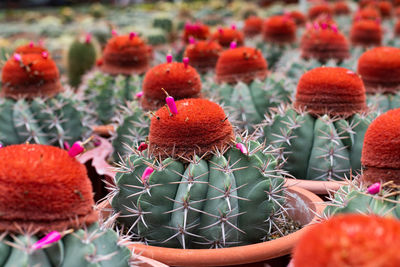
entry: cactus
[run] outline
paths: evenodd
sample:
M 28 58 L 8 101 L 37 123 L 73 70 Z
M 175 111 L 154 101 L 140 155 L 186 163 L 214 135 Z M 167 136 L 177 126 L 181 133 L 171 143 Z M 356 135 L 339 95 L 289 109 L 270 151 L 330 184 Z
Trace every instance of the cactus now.
M 349 45 L 346 38 L 343 34 L 339 32 L 337 26 L 332 22 L 328 20 L 326 21 L 323 20 L 318 22 L 314 22 L 312 26 L 309 24 L 306 30 L 301 39 L 301 43 L 300 45 L 302 53 L 302 57 L 306 59 L 314 58 L 323 63 L 330 59 L 334 59 L 338 61 L 342 61 L 350 56 L 349 51 Z
M 234 24 L 232 27 L 228 28 L 229 27 L 222 28 L 218 28 L 218 30 L 213 33 L 211 37 L 211 40 L 216 41 L 223 47 L 225 48 L 229 48 L 232 42 L 236 42 L 237 46 L 242 46 L 244 43 L 244 36 L 243 32 L 239 31 Z
M 1 95 L 6 97 L 0 99 L 0 108 L 1 114 L 0 119 L 2 126 L 0 129 L 0 141 L 3 145 L 7 145 L 28 142 L 56 145 L 63 147 L 65 142 L 74 142 L 80 140 L 90 134 L 88 126 L 90 120 L 85 111 L 85 106 L 78 96 L 74 94 L 70 91 L 62 92 L 62 88 L 60 83 L 58 70 L 55 64 L 45 51 L 43 54 L 16 54 L 6 62 L 2 74 L 2 84 Z
M 183 40 L 187 43 L 189 42 L 189 38 L 192 37 L 195 39 L 200 40 L 204 40 L 208 39 L 209 35 L 210 35 L 208 26 L 201 23 L 196 23 L 192 24 L 190 23 L 186 23 L 184 27 Z
M 364 20 L 355 21 L 352 26 L 350 34 L 350 39 L 353 46 L 357 45 L 363 47 L 376 46 L 380 46 L 382 42 L 383 35 L 383 31 L 379 21 L 377 21 L 364 19 Z
M 379 11 L 374 8 L 375 7 L 369 6 L 364 8 L 363 8 L 354 13 L 353 20 L 356 21 L 366 20 L 379 21 L 381 17 Z
M 235 107 L 233 112 L 237 114 L 232 114 L 238 121 L 238 123 L 241 127 L 248 128 L 253 124 L 260 123 L 264 115 L 270 107 L 275 106 L 282 102 L 289 102 L 290 92 L 286 87 L 283 80 L 273 75 L 266 78 L 267 74 L 267 64 L 260 51 L 254 48 L 242 47 L 233 49 L 227 50 L 222 53 L 218 60 L 216 68 L 216 78 L 219 83 L 222 83 L 217 90 L 219 98 L 228 106 Z M 209 85 L 207 90 L 212 91 L 215 86 Z
M 367 94 L 367 101 L 372 105 L 384 112 L 390 109 L 400 107 L 400 98 L 399 100 L 400 80 L 397 81 L 398 74 L 397 73 L 400 69 L 400 49 L 393 47 L 380 47 L 371 49 L 362 54 L 358 62 L 358 73 L 361 77 L 366 88 Z
M 333 14 L 333 10 L 331 6 L 325 3 L 321 4 L 317 4 L 312 6 L 308 11 L 308 16 L 310 20 L 314 20 L 322 16 L 331 17 Z
M 246 37 L 253 37 L 258 35 L 261 34 L 263 25 L 263 19 L 257 16 L 251 15 L 253 16 L 250 16 L 245 20 L 244 25 L 243 31 Z
M 294 10 L 288 13 L 291 19 L 293 19 L 297 26 L 301 26 L 305 25 L 307 19 L 305 15 L 299 11 L 298 10 Z
M 193 40 L 194 43 L 188 45 L 185 50 L 184 57 L 189 57 L 189 64 L 195 68 L 198 72 L 203 73 L 214 70 L 218 59 L 221 52 L 222 48 L 217 42 L 213 41 L 200 41 L 196 42 Z
M 19 46 L 15 49 L 14 53 L 21 54 L 41 54 L 44 52 L 48 52 L 46 48 L 39 44 L 40 45 L 36 45 L 32 42 L 27 43 L 29 44 Z
M 293 43 L 296 38 L 296 26 L 295 22 L 291 19 L 289 15 L 285 15 L 283 16 L 272 16 L 265 20 L 263 27 L 263 36 L 265 41 L 274 43 L 278 44 L 282 44 Z
M 97 114 L 97 118 L 99 122 L 105 124 L 113 122 L 118 113 L 118 107 L 126 105 L 126 102 L 133 100 L 137 92 L 139 92 L 140 78 L 138 75 L 146 71 L 149 67 L 149 50 L 147 45 L 134 33 L 130 33 L 129 35 L 115 36 L 109 41 L 104 51 L 103 61 L 100 67 L 100 71 L 96 71 L 89 73 L 80 89 L 84 94 L 87 102 Z
M 349 15 L 351 12 L 349 5 L 344 1 L 338 1 L 340 2 L 335 2 L 333 6 L 333 12 L 336 16 Z
M 243 140 L 237 139 L 238 142 L 235 149 L 232 128 L 221 107 L 207 100 L 201 99 L 184 99 L 176 102 L 177 114 L 170 115 L 166 106 L 157 111 L 151 122 L 148 148 L 144 151 L 134 149 L 135 153 L 120 164 L 120 169 L 116 177 L 114 190 L 110 194 L 114 211 L 120 215 L 117 220 L 136 237 L 148 244 L 160 246 L 190 248 L 228 247 L 258 242 L 270 238 L 273 231 L 281 231 L 276 228 L 276 223 L 283 215 L 285 202 L 283 181 L 280 171 L 276 170 L 276 161 L 270 154 L 263 152 L 264 146 L 247 138 Z
M 115 138 L 113 141 L 114 151 L 114 159 L 118 159 L 119 155 L 123 156 L 132 150 L 129 148 L 144 140 L 148 133 L 148 127 L 150 123 L 148 117 L 140 107 L 147 111 L 151 111 L 156 110 L 166 104 L 166 92 L 177 100 L 187 98 L 195 98 L 201 96 L 201 83 L 200 76 L 193 67 L 187 65 L 187 63 L 167 62 L 154 67 L 147 72 L 143 81 L 143 89 L 142 94 L 137 101 L 130 103 L 128 108 L 124 109 L 120 116 L 120 121 Z
M 283 163 L 283 169 L 287 171 L 293 176 L 299 179 L 324 180 L 331 179 L 340 179 L 351 171 L 358 171 L 361 167 L 360 159 L 364 135 L 367 128 L 371 121 L 375 117 L 375 113 L 367 111 L 365 100 L 365 89 L 360 78 L 355 73 L 343 68 L 321 67 L 312 70 L 303 75 L 298 83 L 296 98 L 294 105 L 275 108 L 271 115 L 267 115 L 263 123 L 264 129 L 264 136 L 267 142 L 280 149 L 279 156 Z
M 368 216 L 352 214 L 334 217 L 312 227 L 301 237 L 294 250 L 292 265 L 294 267 L 303 267 L 312 266 L 316 267 L 335 266 L 346 266 L 350 267 L 363 266 L 387 267 L 400 265 L 400 257 L 397 249 L 400 245 L 398 237 L 400 234 L 400 221 L 390 218 L 383 218 L 375 216 Z
M 0 175 L 1 185 L 0 210 L 3 215 L 0 220 L 0 231 L 4 232 L 0 235 L 0 266 L 14 266 L 112 266 L 129 267 L 133 259 L 130 250 L 122 245 L 126 242 L 120 239 L 119 235 L 107 227 L 112 221 L 107 222 L 101 226 L 97 226 L 98 214 L 93 208 L 94 203 L 91 183 L 84 165 L 80 163 L 65 150 L 47 145 L 24 144 L 4 147 L 0 150 L 1 168 Z
M 153 27 L 155 28 L 159 28 L 166 32 L 170 33 L 173 29 L 173 22 L 171 18 L 169 16 L 165 15 L 159 15 L 153 19 Z
M 87 35 L 85 41 L 83 42 L 80 40 L 75 40 L 70 46 L 68 52 L 68 62 L 67 64 L 69 84 L 73 87 L 77 87 L 80 85 L 81 81 L 83 75 L 94 66 L 96 59 L 96 50 L 94 45 L 90 38 L 90 35 Z

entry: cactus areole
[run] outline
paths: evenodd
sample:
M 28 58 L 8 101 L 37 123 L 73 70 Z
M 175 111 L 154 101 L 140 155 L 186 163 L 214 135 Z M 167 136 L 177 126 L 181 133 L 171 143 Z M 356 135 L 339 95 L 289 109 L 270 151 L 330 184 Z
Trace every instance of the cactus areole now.
M 394 109 L 396 110 L 391 110 L 381 115 L 372 122 L 365 134 L 361 160 L 363 167 L 363 176 L 362 180 L 367 184 L 371 184 L 377 182 L 382 182 L 393 181 L 397 184 L 400 184 L 400 154 L 396 152 L 400 150 L 400 109 Z
M 119 35 L 115 36 L 109 40 L 104 50 L 103 55 L 103 63 L 101 66 L 101 70 L 112 75 L 124 74 L 126 75 L 137 74 L 141 74 L 145 72 L 149 67 L 149 58 L 148 47 L 144 41 L 140 37 L 135 34 L 129 34 L 127 35 Z
M 367 93 L 397 93 L 400 89 L 400 49 L 393 47 L 378 47 L 369 50 L 362 54 L 358 62 L 358 71 L 365 85 Z
M 39 54 L 15 54 L 7 60 L 2 70 L 2 85 L 0 93 L 0 96 L 15 99 L 23 98 L 46 97 L 51 97 L 64 90 L 63 89 L 60 82 L 60 75 L 57 67 L 54 61 L 50 58 L 46 52 Z
M 253 80 L 258 79 L 262 80 L 265 79 L 268 73 L 268 65 L 261 52 L 255 48 L 245 47 L 237 47 L 239 48 L 230 49 L 223 52 L 220 56 L 217 62 L 216 69 L 216 79 L 219 84 L 225 82 L 230 84 L 234 84 L 240 81 L 247 83 L 251 83 Z
M 294 104 L 295 107 L 301 109 L 305 109 L 312 114 L 319 115 L 329 114 L 335 116 L 340 116 L 347 117 L 357 113 L 361 113 L 366 110 L 366 102 L 365 89 L 362 81 L 357 74 L 347 69 L 339 67 L 319 67 L 305 73 L 301 78 L 298 84 L 295 103 Z
M 50 229 L 60 231 L 70 228 L 76 228 L 83 224 L 91 224 L 97 220 L 97 215 L 93 209 L 92 187 L 84 165 L 68 155 L 67 151 L 51 146 L 33 144 L 10 145 L 0 149 L 0 211 L 2 215 L 0 219 L 0 231 L 18 231 L 18 229 L 26 229 L 31 228 L 43 233 Z
M 180 156 L 202 155 L 210 151 L 217 149 L 221 149 L 232 142 L 234 135 L 232 127 L 223 110 L 219 105 L 204 99 L 186 99 L 175 102 L 179 114 L 172 114 L 170 110 L 166 107 L 159 109 L 151 121 L 149 140 L 150 145 L 149 150 L 161 156 Z
M 143 96 L 140 98 L 142 107 L 146 110 L 155 110 L 165 105 L 166 92 L 177 100 L 185 98 L 195 98 L 200 97 L 201 92 L 201 80 L 199 75 L 194 67 L 187 66 L 183 63 L 173 62 L 167 63 L 169 62 L 155 66 L 146 73 L 143 82 Z

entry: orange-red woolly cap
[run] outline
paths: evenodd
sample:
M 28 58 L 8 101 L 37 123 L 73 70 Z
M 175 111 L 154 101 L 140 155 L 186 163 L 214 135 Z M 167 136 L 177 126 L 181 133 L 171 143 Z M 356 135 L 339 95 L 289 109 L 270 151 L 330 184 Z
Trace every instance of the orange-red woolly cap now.
M 173 62 L 171 63 L 164 63 L 156 66 L 149 70 L 144 77 L 142 88 L 143 88 L 143 95 L 141 98 L 142 107 L 147 110 L 155 110 L 166 104 L 165 103 L 166 95 L 162 88 L 171 96 L 177 100 L 185 98 L 193 98 L 200 97 L 201 91 L 201 80 L 199 75 L 195 69 L 189 65 L 186 68 L 183 63 Z
M 195 23 L 193 24 L 187 23 L 184 28 L 184 32 L 183 37 L 184 41 L 187 42 L 189 41 L 189 37 L 192 37 L 197 40 L 206 40 L 210 35 L 209 27 L 207 25 L 200 23 Z
M 74 158 L 70 157 L 66 151 L 59 148 L 45 145 L 28 144 L 6 146 L 0 149 L 0 214 L 0 231 L 18 231 L 18 227 L 25 228 L 32 226 L 35 231 L 46 232 L 53 230 L 62 230 L 79 227 L 83 223 L 91 224 L 97 220 L 97 215 L 93 210 L 94 203 L 91 183 L 87 175 L 86 168 Z
M 44 56 L 40 54 L 14 54 L 5 64 L 2 70 L 2 86 L 0 94 L 2 96 L 12 98 L 32 98 L 42 96 L 47 97 L 55 95 L 63 90 L 59 78 L 59 72 L 55 63 L 48 55 Z M 20 59 L 16 59 L 15 57 L 20 57 Z
M 217 42 L 213 41 L 197 41 L 196 43 L 188 45 L 185 50 L 184 56 L 189 58 L 189 64 L 194 67 L 198 71 L 202 73 L 210 70 L 214 69 L 220 54 L 223 48 Z
M 350 36 L 351 41 L 353 45 L 370 46 L 377 46 L 381 45 L 383 33 L 380 23 L 373 20 L 361 20 L 359 21 L 355 21 L 351 29 Z
M 333 15 L 333 11 L 331 7 L 327 4 L 319 4 L 311 7 L 308 12 L 308 17 L 312 20 L 313 20 L 322 15 L 328 16 L 332 16 Z
M 379 20 L 380 18 L 380 12 L 375 9 L 371 7 L 366 7 L 368 8 L 364 8 L 356 12 L 353 19 L 356 21 L 363 20 Z
M 393 218 L 385 218 L 371 215 L 369 216 L 357 214 L 349 214 L 335 216 L 324 222 L 310 226 L 308 230 L 302 236 L 296 246 L 293 253 L 293 263 L 294 267 L 325 267 L 330 266 L 365 267 L 369 266 L 380 267 L 395 267 L 400 266 L 400 255 L 397 250 L 400 246 L 400 221 Z
M 30 43 L 25 45 L 20 46 L 15 49 L 14 53 L 23 54 L 41 54 L 44 52 L 48 52 L 47 49 L 42 46 L 33 44 L 34 43 Z
M 227 119 L 223 109 L 217 104 L 205 99 L 184 99 L 176 102 L 178 114 L 170 116 L 167 107 L 163 107 L 156 112 L 157 117 L 153 117 L 151 121 L 149 138 L 150 150 L 164 157 L 178 155 L 190 156 L 194 154 L 201 155 L 213 151 L 217 148 L 220 149 L 231 143 L 234 137 L 233 129 L 230 123 Z
M 243 31 L 246 36 L 254 36 L 260 34 L 262 30 L 263 24 L 263 19 L 257 16 L 250 16 L 245 20 L 244 25 Z
M 288 16 L 273 16 L 265 20 L 263 27 L 263 34 L 264 40 L 275 43 L 281 44 L 294 42 L 296 38 L 296 25 L 294 21 Z
M 249 83 L 256 79 L 264 79 L 267 75 L 268 71 L 267 67 L 268 67 L 267 63 L 265 59 L 260 51 L 254 48 L 246 47 L 240 47 L 233 49 L 229 49 L 220 54 L 216 67 L 216 80 L 220 83 L 224 82 L 229 83 L 236 83 L 240 81 L 245 83 Z
M 348 5 L 345 1 L 338 1 L 340 2 L 335 2 L 333 6 L 334 14 L 337 15 L 346 15 L 351 13 L 351 11 Z
M 358 72 L 362 77 L 368 93 L 384 92 L 387 93 L 395 93 L 400 90 L 400 49 L 393 47 L 377 47 L 364 52 L 360 57 L 358 63 Z
M 212 40 L 214 40 L 218 42 L 221 46 L 226 48 L 230 47 L 231 42 L 235 41 L 237 43 L 237 47 L 243 45 L 244 41 L 244 33 L 236 29 L 228 28 L 221 28 L 214 32 L 212 36 Z
M 295 21 L 296 25 L 301 26 L 299 25 L 304 25 L 307 19 L 305 15 L 299 11 L 294 10 L 289 13 L 289 16 Z
M 357 74 L 347 69 L 339 67 L 319 67 L 306 72 L 300 79 L 297 87 L 296 98 L 294 105 L 298 108 L 304 109 L 313 114 L 320 115 L 329 114 L 335 116 L 350 116 L 356 113 L 362 112 L 366 110 L 366 102 L 365 89 L 362 81 Z
M 362 164 L 365 168 L 363 171 L 363 179 L 367 184 L 379 181 L 394 181 L 398 184 L 400 184 L 400 153 L 397 152 L 400 151 L 400 109 L 396 109 L 394 110 L 390 110 L 376 118 L 370 125 L 365 134 L 361 160 Z
M 100 68 L 103 71 L 112 75 L 124 74 L 125 75 L 136 74 L 140 74 L 145 72 L 149 67 L 150 59 L 147 45 L 141 38 L 136 35 L 130 35 L 124 35 L 116 36 L 110 39 L 107 44 L 103 52 L 103 63 Z

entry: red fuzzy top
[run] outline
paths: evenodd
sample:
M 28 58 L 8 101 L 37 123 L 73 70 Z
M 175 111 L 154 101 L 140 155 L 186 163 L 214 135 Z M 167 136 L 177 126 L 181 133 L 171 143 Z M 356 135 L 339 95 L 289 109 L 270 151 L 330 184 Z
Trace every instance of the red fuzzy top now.
M 367 92 L 372 92 L 382 91 L 396 93 L 400 88 L 400 49 L 393 47 L 377 47 L 364 52 L 359 59 L 358 64 L 358 72 L 361 76 L 367 88 Z
M 257 16 L 249 16 L 245 21 L 243 30 L 245 35 L 251 37 L 260 34 L 262 31 L 263 23 L 263 19 Z
M 220 54 L 223 48 L 217 42 L 213 41 L 199 41 L 194 44 L 191 44 L 187 46 L 185 51 L 184 56 L 189 58 L 189 64 L 194 67 L 200 72 L 205 72 L 209 70 L 214 69 Z
M 400 20 L 398 20 L 395 25 L 394 33 L 396 36 L 400 36 Z
M 304 25 L 307 19 L 305 15 L 299 11 L 294 10 L 289 13 L 289 16 L 295 21 L 296 25 L 301 26 L 299 25 Z
M 235 41 L 237 43 L 237 47 L 243 45 L 244 41 L 244 33 L 236 29 L 228 28 L 221 28 L 214 32 L 212 36 L 212 40 L 216 40 L 220 45 L 226 48 L 230 47 L 231 42 Z
M 358 21 L 355 21 L 351 29 L 350 36 L 351 41 L 354 45 L 369 46 L 377 46 L 381 45 L 383 33 L 380 23 L 373 20 L 362 20 Z
M 393 7 L 392 3 L 388 1 L 380 1 L 379 3 L 378 1 L 378 6 L 380 13 L 383 18 L 387 18 L 391 16 L 392 15 Z
M 273 16 L 264 21 L 263 33 L 264 39 L 265 41 L 282 44 L 287 43 L 291 43 L 295 41 L 296 37 L 296 25 L 294 21 L 288 16 Z
M 161 88 L 168 92 L 168 94 L 177 100 L 185 98 L 193 98 L 200 97 L 201 91 L 201 80 L 199 75 L 195 69 L 189 65 L 186 68 L 183 63 L 173 62 L 171 63 L 164 63 L 154 67 L 147 72 L 144 78 L 142 87 L 143 89 L 143 95 L 141 98 L 142 107 L 147 110 L 155 110 L 166 104 L 165 103 L 166 94 Z
M 310 27 L 303 35 L 300 43 L 300 47 L 302 52 L 302 57 L 307 59 L 310 58 L 314 58 L 322 62 L 324 62 L 330 59 L 342 60 L 349 57 L 349 45 L 347 40 L 345 36 L 336 30 L 335 26 L 328 21 L 324 23 L 317 23 Z
M 171 116 L 167 107 L 163 107 L 156 112 L 157 117 L 153 117 L 151 121 L 149 138 L 150 150 L 164 157 L 166 154 L 170 156 L 182 155 L 189 156 L 196 152 L 196 155 L 200 155 L 213 151 L 217 148 L 220 149 L 231 143 L 234 136 L 233 130 L 231 124 L 227 119 L 223 109 L 217 104 L 205 99 L 185 99 L 176 102 L 178 114 Z
M 315 5 L 309 9 L 308 13 L 308 17 L 312 20 L 316 19 L 317 18 L 322 15 L 324 16 L 328 16 L 329 17 L 333 15 L 333 9 L 327 4 L 317 4 L 319 5 Z
M 0 214 L 0 231 L 16 231 L 18 226 L 25 227 L 32 225 L 33 229 L 46 232 L 52 230 L 62 230 L 72 227 L 77 227 L 79 223 L 91 223 L 98 219 L 92 208 L 94 204 L 91 183 L 87 175 L 86 168 L 74 158 L 70 157 L 66 151 L 59 148 L 45 145 L 27 144 L 6 146 L 0 150 Z
M 334 3 L 333 8 L 335 16 L 336 15 L 346 15 L 351 13 L 351 11 L 347 3 L 348 2 L 343 1 L 339 1 L 339 2 Z
M 350 214 L 335 216 L 324 222 L 310 226 L 300 239 L 295 248 L 293 254 L 293 267 L 325 267 L 330 266 L 365 267 L 369 266 L 380 267 L 395 267 L 400 266 L 400 253 L 397 251 L 400 246 L 400 221 L 393 218 L 385 218 L 371 215 L 369 216 L 357 214 Z
M 220 56 L 217 63 L 216 68 L 216 78 L 219 83 L 225 82 L 230 83 L 236 83 L 240 81 L 247 83 L 251 82 L 257 78 L 263 80 L 267 75 L 268 71 L 267 67 L 268 67 L 267 63 L 265 59 L 260 51 L 254 48 L 246 47 L 240 47 L 233 49 L 229 49 L 223 52 Z
M 366 108 L 366 102 L 365 89 L 362 81 L 357 74 L 347 69 L 339 67 L 319 67 L 306 72 L 300 79 L 297 87 L 296 98 L 294 105 L 298 108 L 305 109 L 313 114 L 319 115 L 330 114 L 336 116 L 350 116 L 356 113 L 363 112 Z
M 372 21 L 380 20 L 380 14 L 376 9 L 369 7 L 367 7 L 356 12 L 354 16 L 354 20 L 356 21 L 363 20 L 374 20 Z
M 43 47 L 38 45 L 34 45 L 33 43 L 31 43 L 24 45 L 20 46 L 15 49 L 14 53 L 23 54 L 43 54 L 41 53 L 46 52 L 48 53 L 47 49 Z
M 3 67 L 2 72 L 2 86 L 0 94 L 2 96 L 13 98 L 21 98 L 19 97 L 31 98 L 41 96 L 52 96 L 62 91 L 62 89 L 59 78 L 59 71 L 54 61 L 48 56 L 42 56 L 41 54 L 13 54 L 15 55 L 10 57 Z M 19 55 L 22 61 L 17 60 L 18 55 Z
M 136 74 L 140 74 L 145 72 L 149 67 L 149 58 L 148 47 L 144 41 L 137 36 L 123 35 L 113 37 L 109 40 L 103 52 L 103 63 L 101 67 L 102 71 L 103 71 L 112 75 L 124 74 L 125 75 Z
M 189 37 L 193 37 L 194 39 L 201 40 L 206 40 L 210 35 L 209 28 L 207 25 L 200 23 L 195 23 L 193 24 L 187 23 L 184 28 L 184 32 L 183 37 L 184 41 L 187 42 L 189 41 Z

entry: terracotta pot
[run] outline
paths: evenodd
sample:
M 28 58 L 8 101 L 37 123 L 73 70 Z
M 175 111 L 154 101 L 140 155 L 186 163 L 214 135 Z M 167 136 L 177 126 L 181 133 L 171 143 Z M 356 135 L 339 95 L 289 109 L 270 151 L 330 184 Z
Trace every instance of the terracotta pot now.
M 221 266 L 245 264 L 268 261 L 267 260 L 290 254 L 292 249 L 296 244 L 303 233 L 305 229 L 304 228 L 296 232 L 280 238 L 271 241 L 250 245 L 219 249 L 179 249 L 150 246 L 139 243 L 131 244 L 130 248 L 140 255 L 174 266 Z M 319 217 L 314 214 L 321 214 L 325 206 L 320 198 L 313 193 L 299 187 L 293 186 L 288 189 L 288 203 L 289 207 L 288 212 L 290 217 L 304 226 L 317 221 Z M 110 203 L 104 202 L 99 205 L 103 215 L 108 217 L 111 213 Z M 312 211 L 308 210 L 308 207 L 312 209 Z
M 328 194 L 336 191 L 342 186 L 346 184 L 345 182 L 339 181 L 315 181 L 311 180 L 291 179 L 286 179 L 286 183 L 284 183 L 288 186 L 294 186 L 302 188 L 314 193 L 318 195 L 328 195 Z

